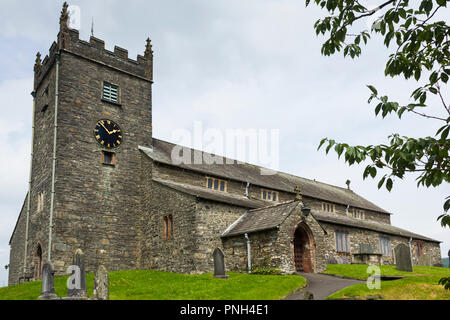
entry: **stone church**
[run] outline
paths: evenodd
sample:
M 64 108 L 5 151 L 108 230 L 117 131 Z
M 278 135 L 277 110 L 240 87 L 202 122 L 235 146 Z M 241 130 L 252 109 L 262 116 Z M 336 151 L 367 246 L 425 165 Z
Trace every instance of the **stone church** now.
M 302 272 L 319 272 L 325 269 L 327 263 L 366 263 L 395 264 L 394 247 L 401 242 L 409 246 L 414 265 L 441 265 L 440 241 L 392 226 L 390 213 L 358 195 L 348 187 L 343 188 L 279 172 L 273 175 L 262 175 L 260 167 L 235 161 L 231 164 L 194 164 L 173 162 L 171 155 L 176 145 L 152 137 L 153 50 L 149 39 L 143 55 L 134 60 L 129 58 L 127 50 L 117 47 L 112 51 L 106 50 L 103 40 L 91 37 L 89 42 L 80 40 L 78 31 L 69 28 L 67 4 L 64 4 L 60 19 L 60 28 L 57 38 L 43 60 L 38 52 L 34 68 L 32 154 L 28 192 L 10 240 L 9 285 L 40 279 L 44 262 L 52 261 L 57 275 L 65 275 L 75 251 L 80 248 L 85 254 L 87 271 L 92 272 L 102 263 L 108 270 L 151 269 L 190 274 L 213 272 L 212 252 L 218 247 L 224 252 L 227 270 L 243 272 L 255 267 L 276 267 L 287 273 Z M 202 151 L 183 148 L 195 155 L 203 155 Z

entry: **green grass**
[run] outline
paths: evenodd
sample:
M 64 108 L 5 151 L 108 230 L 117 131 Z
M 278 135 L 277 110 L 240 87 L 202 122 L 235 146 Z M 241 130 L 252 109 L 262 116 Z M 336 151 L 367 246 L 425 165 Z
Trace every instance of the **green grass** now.
M 399 271 L 396 270 L 395 266 L 380 266 L 382 275 L 391 276 L 404 276 L 404 278 L 399 280 L 381 282 L 381 289 L 370 290 L 365 283 L 352 286 L 344 289 L 331 295 L 328 299 L 352 298 L 363 299 L 369 296 L 379 296 L 383 299 L 390 300 L 450 300 L 450 291 L 444 289 L 438 282 L 442 277 L 450 277 L 450 269 L 433 267 L 414 267 L 412 273 Z M 366 271 L 368 266 L 366 265 L 328 265 L 327 269 L 324 273 L 344 276 L 359 279 L 367 279 L 369 275 Z
M 298 276 L 284 276 L 254 275 L 230 273 L 230 279 L 214 279 L 211 274 L 203 275 L 187 275 L 145 270 L 129 271 L 110 272 L 110 300 L 117 300 L 278 300 L 306 285 L 306 280 Z M 0 300 L 36 300 L 40 294 L 42 282 L 38 281 L 0 289 Z M 67 278 L 55 278 L 55 290 L 57 295 L 61 297 L 68 295 L 66 284 Z M 89 274 L 87 278 L 88 296 L 93 296 L 93 275 Z

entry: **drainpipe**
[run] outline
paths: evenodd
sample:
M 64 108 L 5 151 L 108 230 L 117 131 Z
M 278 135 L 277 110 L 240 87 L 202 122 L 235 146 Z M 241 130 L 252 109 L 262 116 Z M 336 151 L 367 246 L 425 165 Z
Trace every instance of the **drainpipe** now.
M 248 263 L 248 273 L 251 273 L 252 268 L 251 259 L 251 243 L 248 235 L 246 232 L 245 237 L 246 241 L 247 239 L 247 247 Z
M 31 154 L 30 164 L 29 181 L 28 187 L 27 204 L 26 227 L 25 234 L 24 257 L 24 265 L 23 272 L 25 277 L 27 269 L 27 256 L 28 252 L 27 251 L 29 236 L 29 222 L 30 218 L 31 196 L 32 176 L 33 164 L 34 146 L 35 124 L 36 99 L 36 91 L 34 91 L 30 94 L 33 96 L 33 110 L 32 127 L 32 131 Z
M 56 157 L 57 135 L 58 123 L 57 125 L 58 115 L 59 89 L 59 73 L 60 55 L 60 51 L 56 55 L 56 73 L 55 96 L 55 103 L 54 126 L 54 135 L 53 148 L 52 171 L 51 194 L 51 200 L 50 211 L 49 226 L 48 261 L 49 263 L 51 260 L 52 237 L 53 223 L 54 208 L 55 186 Z
M 408 243 L 410 251 L 409 250 L 410 254 L 411 262 L 413 262 L 412 259 L 413 261 L 412 248 L 412 243 L 413 239 L 414 238 L 410 237 Z

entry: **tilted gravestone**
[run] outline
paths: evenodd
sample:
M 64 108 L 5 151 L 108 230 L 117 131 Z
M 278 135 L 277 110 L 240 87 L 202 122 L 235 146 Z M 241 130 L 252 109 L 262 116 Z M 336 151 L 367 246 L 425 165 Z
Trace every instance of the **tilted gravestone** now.
M 226 279 L 230 276 L 226 275 L 225 266 L 224 255 L 222 251 L 218 248 L 216 248 L 213 253 L 214 267 L 214 277 L 217 278 L 222 278 Z
M 397 270 L 402 271 L 412 272 L 413 270 L 412 266 L 411 255 L 409 247 L 404 244 L 398 244 L 395 248 L 394 253 L 395 251 L 396 268 Z
M 94 280 L 94 298 L 98 299 L 99 300 L 109 300 L 109 276 L 106 268 L 102 265 L 100 265 L 97 270 Z
M 73 265 L 69 269 L 71 274 L 68 280 L 68 297 L 87 297 L 86 280 L 86 276 L 84 259 L 84 255 L 80 248 L 75 252 L 73 259 Z
M 54 271 L 53 267 L 51 263 L 48 262 L 44 264 L 42 271 L 42 286 L 41 295 L 38 300 L 49 300 L 57 298 L 54 287 Z

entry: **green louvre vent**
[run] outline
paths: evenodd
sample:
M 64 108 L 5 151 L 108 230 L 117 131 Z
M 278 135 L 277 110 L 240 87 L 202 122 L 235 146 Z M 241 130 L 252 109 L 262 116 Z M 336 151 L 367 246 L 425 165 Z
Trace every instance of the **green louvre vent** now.
M 118 87 L 114 85 L 108 83 L 104 83 L 103 88 L 103 99 L 107 101 L 118 103 Z

